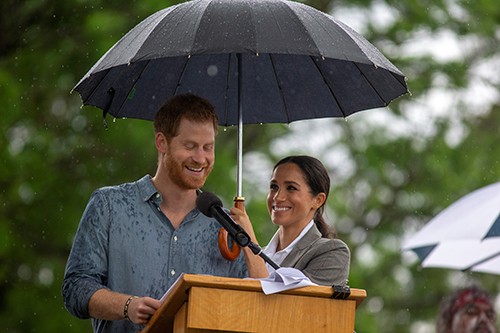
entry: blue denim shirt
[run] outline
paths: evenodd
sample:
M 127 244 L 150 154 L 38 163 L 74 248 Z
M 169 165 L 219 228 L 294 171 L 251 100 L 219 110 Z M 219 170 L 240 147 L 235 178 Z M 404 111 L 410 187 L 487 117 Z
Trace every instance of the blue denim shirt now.
M 218 248 L 217 235 L 220 226 L 216 220 L 207 217 L 195 209 L 188 214 L 177 229 L 173 228 L 169 220 L 159 209 L 162 198 L 154 186 L 148 174 L 136 182 L 98 189 L 92 195 L 81 219 L 67 263 L 62 289 L 64 304 L 70 313 L 80 318 L 89 318 L 88 303 L 92 295 L 99 289 L 106 288 L 117 292 L 140 296 L 147 296 L 159 299 L 182 273 L 203 274 L 243 278 L 248 275 L 243 255 L 234 261 L 228 261 L 222 257 Z M 94 332 L 136 332 L 142 328 L 125 320 L 109 321 L 92 319 Z

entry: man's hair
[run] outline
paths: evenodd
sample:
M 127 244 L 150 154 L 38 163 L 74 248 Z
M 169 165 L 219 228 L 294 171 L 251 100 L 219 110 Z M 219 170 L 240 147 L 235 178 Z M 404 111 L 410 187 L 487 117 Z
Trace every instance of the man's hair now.
M 454 315 L 462 308 L 478 300 L 489 303 L 493 306 L 494 302 L 494 298 L 485 290 L 476 285 L 471 286 L 459 289 L 451 293 L 441 301 L 439 309 L 439 315 L 436 324 L 436 329 L 437 333 L 449 333 L 451 328 Z
M 217 133 L 218 118 L 213 106 L 209 101 L 205 99 L 190 93 L 186 93 L 175 96 L 166 102 L 158 111 L 155 116 L 154 123 L 154 128 L 156 133 L 160 132 L 164 134 L 168 141 L 169 141 L 178 134 L 178 130 L 181 120 L 184 118 L 191 121 L 200 123 L 211 122 L 214 127 L 215 133 Z

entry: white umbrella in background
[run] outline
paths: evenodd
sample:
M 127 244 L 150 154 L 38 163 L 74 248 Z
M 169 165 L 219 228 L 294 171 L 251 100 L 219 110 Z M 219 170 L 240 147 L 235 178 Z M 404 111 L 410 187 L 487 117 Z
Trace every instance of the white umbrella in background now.
M 412 250 L 419 256 L 423 267 L 438 267 L 462 270 L 469 270 L 500 275 L 500 181 L 472 192 L 459 199 L 435 217 L 418 232 L 405 241 L 402 247 L 403 250 Z

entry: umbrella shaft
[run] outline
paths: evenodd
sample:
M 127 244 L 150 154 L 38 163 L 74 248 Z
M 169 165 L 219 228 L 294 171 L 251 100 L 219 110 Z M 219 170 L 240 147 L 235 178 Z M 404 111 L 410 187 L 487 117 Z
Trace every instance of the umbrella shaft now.
M 238 143 L 237 152 L 237 197 L 242 197 L 242 174 L 243 162 L 242 164 L 243 154 L 242 152 L 243 148 L 243 119 L 242 100 L 241 96 L 242 90 L 242 58 L 241 53 L 237 53 L 237 60 L 238 66 L 237 70 L 238 74 L 238 130 L 237 145 Z

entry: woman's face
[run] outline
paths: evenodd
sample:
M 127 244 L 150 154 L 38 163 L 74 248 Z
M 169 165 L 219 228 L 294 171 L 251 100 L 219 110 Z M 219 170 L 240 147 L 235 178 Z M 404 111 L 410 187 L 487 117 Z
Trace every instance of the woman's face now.
M 268 210 L 273 223 L 285 227 L 292 226 L 301 228 L 308 224 L 313 218 L 316 210 L 322 205 L 326 198 L 325 194 L 323 193 L 313 196 L 304 176 L 299 167 L 293 163 L 286 163 L 278 166 L 274 171 L 270 183 L 270 187 L 267 199 Z

